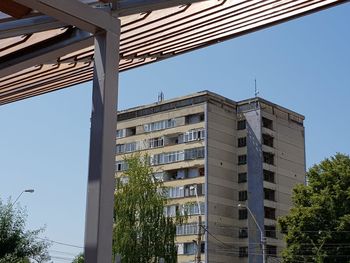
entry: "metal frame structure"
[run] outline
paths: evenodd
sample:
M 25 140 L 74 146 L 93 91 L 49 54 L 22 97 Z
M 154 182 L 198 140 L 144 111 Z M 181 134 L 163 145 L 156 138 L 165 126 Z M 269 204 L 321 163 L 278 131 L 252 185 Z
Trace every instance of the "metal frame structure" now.
M 204 47 L 329 7 L 348 2 L 350 0 L 100 0 L 1 0 L 0 5 L 0 105 L 42 94 L 88 81 L 93 79 L 93 106 L 91 120 L 90 146 L 85 235 L 85 258 L 87 263 L 112 263 L 112 242 L 114 179 L 114 153 L 119 71 L 130 69 Z

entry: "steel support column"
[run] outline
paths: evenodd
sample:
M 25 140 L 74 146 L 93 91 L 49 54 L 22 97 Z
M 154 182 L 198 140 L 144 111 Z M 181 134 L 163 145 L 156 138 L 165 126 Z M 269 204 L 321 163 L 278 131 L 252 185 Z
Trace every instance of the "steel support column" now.
M 85 234 L 85 263 L 112 263 L 112 235 L 115 180 L 114 181 L 115 167 L 115 151 L 116 117 L 118 86 L 119 43 L 120 34 L 108 31 L 104 31 L 95 36 L 95 53 L 92 104 L 89 164 Z M 120 20 L 117 20 L 115 27 L 120 31 Z

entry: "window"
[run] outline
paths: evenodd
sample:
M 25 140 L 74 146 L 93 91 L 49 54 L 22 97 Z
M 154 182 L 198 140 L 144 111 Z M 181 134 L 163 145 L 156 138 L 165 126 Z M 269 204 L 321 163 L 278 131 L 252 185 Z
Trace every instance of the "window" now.
M 154 173 L 153 176 L 155 179 L 155 180 L 160 181 L 165 181 L 166 177 L 166 174 L 163 172 L 156 172 L 158 173 Z
M 248 216 L 248 212 L 246 208 L 245 209 L 241 209 L 237 210 L 239 211 L 239 220 L 242 220 L 247 219 Z
M 205 137 L 205 130 L 203 129 L 199 129 L 201 130 L 191 130 L 183 134 L 183 141 L 185 142 L 189 142 L 204 139 Z
M 205 242 L 202 242 L 201 245 L 201 253 L 205 253 Z
M 263 134 L 262 137 L 264 146 L 265 145 L 271 147 L 273 147 L 274 138 L 271 136 L 267 134 Z
M 239 257 L 248 257 L 248 247 L 239 247 Z
M 240 148 L 241 147 L 245 147 L 246 145 L 246 137 L 241 137 L 243 138 L 238 138 L 238 147 Z
M 263 152 L 263 159 L 264 163 L 271 164 L 269 165 L 274 165 L 274 154 L 267 152 Z
M 196 246 L 197 245 L 193 242 L 189 243 L 184 243 L 184 254 L 191 255 L 195 253 Z
M 269 189 L 268 188 L 264 188 L 264 199 L 266 200 L 275 201 L 275 190 Z
M 178 211 L 179 207 L 176 205 L 172 205 L 164 207 L 164 215 L 167 217 L 175 217 Z
M 241 120 L 237 121 L 237 130 L 242 130 L 246 129 L 246 120 Z
M 199 113 L 195 114 L 187 115 L 185 118 L 185 123 L 188 124 L 193 124 L 198 123 L 204 121 L 204 113 Z
M 172 128 L 176 126 L 176 122 L 175 119 L 167 119 L 169 120 L 165 120 L 149 123 L 144 125 L 144 130 L 145 132 L 149 132 L 161 130 L 169 128 Z
M 164 138 L 162 137 L 158 137 L 160 138 L 155 138 L 149 139 L 149 148 L 155 148 L 164 146 Z
M 125 146 L 124 149 L 125 147 L 125 152 L 132 152 L 136 151 L 136 142 L 130 142 L 132 143 L 127 143 L 123 146 Z
M 266 248 L 266 252 L 267 256 L 273 256 L 273 257 L 277 255 L 277 246 L 269 245 L 267 245 Z
M 200 148 L 186 149 L 185 152 L 185 160 L 191 160 L 195 159 L 204 158 L 204 147 L 198 147 Z
M 247 155 L 239 155 L 238 158 L 238 165 L 245 165 L 247 162 Z
M 247 173 L 239 173 L 238 176 L 238 183 L 243 183 L 247 182 Z
M 185 210 L 189 216 L 194 215 L 199 215 L 199 208 L 197 202 L 195 203 L 193 203 L 182 205 L 181 204 L 180 213 L 183 214 L 185 213 Z M 200 206 L 200 210 L 201 214 L 204 214 L 205 206 L 204 207 L 204 202 L 199 202 Z
M 246 227 L 242 228 L 239 228 L 239 238 L 247 238 L 248 236 L 248 228 Z
M 239 191 L 239 195 L 238 200 L 241 201 L 246 201 L 247 199 L 247 191 Z
M 117 154 L 122 153 L 126 152 L 125 151 L 125 145 L 123 144 L 117 144 L 116 147 L 116 152 Z
M 172 152 L 156 154 L 150 157 L 150 163 L 151 165 L 155 165 L 171 163 L 184 160 L 184 151 L 179 151 L 175 152 Z
M 198 169 L 199 173 L 199 176 L 204 176 L 205 174 L 205 172 L 204 167 L 202 167 Z
M 262 117 L 262 124 L 264 128 L 267 128 L 271 130 L 273 129 L 273 121 L 264 117 Z
M 124 171 L 128 169 L 128 164 L 126 162 L 122 161 L 117 161 L 116 164 L 116 171 Z
M 265 236 L 268 237 L 272 238 L 276 238 L 276 226 L 274 225 L 265 225 Z
M 190 223 L 186 224 L 178 225 L 176 227 L 176 235 L 194 235 L 198 233 L 198 224 L 196 223 Z
M 271 171 L 267 170 L 264 169 L 263 172 L 264 177 L 264 181 L 270 182 L 273 183 L 275 182 L 275 173 Z
M 265 218 L 270 219 L 276 219 L 276 210 L 275 208 L 265 207 L 264 206 L 264 210 Z
M 126 136 L 132 136 L 136 134 L 136 127 L 128 127 L 130 128 L 126 128 Z
M 204 184 L 196 184 L 192 185 L 186 185 L 185 188 L 185 195 L 183 195 L 187 197 L 192 196 L 196 196 L 196 192 L 197 190 L 197 195 L 199 196 L 204 194 Z
M 184 187 L 182 186 L 178 187 L 172 187 L 167 189 L 168 197 L 169 198 L 175 198 L 184 197 Z
M 121 130 L 117 130 L 116 135 L 117 138 L 121 138 L 126 137 L 126 129 L 119 129 Z

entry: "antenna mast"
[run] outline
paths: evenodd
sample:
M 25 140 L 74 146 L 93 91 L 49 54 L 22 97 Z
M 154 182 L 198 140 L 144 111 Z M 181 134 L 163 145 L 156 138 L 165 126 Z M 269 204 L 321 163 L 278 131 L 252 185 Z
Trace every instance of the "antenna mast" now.
M 257 83 L 256 78 L 254 79 L 255 85 L 255 94 L 254 92 L 255 97 L 257 97 L 259 93 L 259 91 L 257 89 Z

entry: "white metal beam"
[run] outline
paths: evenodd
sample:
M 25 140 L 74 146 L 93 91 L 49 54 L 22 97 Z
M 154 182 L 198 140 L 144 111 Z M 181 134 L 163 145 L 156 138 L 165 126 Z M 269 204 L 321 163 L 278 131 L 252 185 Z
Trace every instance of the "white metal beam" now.
M 77 0 L 59 0 L 61 1 L 53 0 L 15 0 L 16 2 L 31 8 L 40 12 L 44 14 L 52 17 L 69 25 L 73 25 L 88 32 L 95 33 L 101 30 L 104 30 L 112 32 L 117 33 L 117 29 L 114 28 L 114 18 L 104 11 L 96 8 L 94 8 Z
M 114 15 L 116 15 L 120 17 L 129 15 L 134 14 L 146 12 L 162 9 L 168 8 L 176 6 L 191 4 L 196 2 L 211 1 L 213 0 L 120 0 L 118 1 L 117 2 L 117 7 L 115 11 L 113 11 Z

